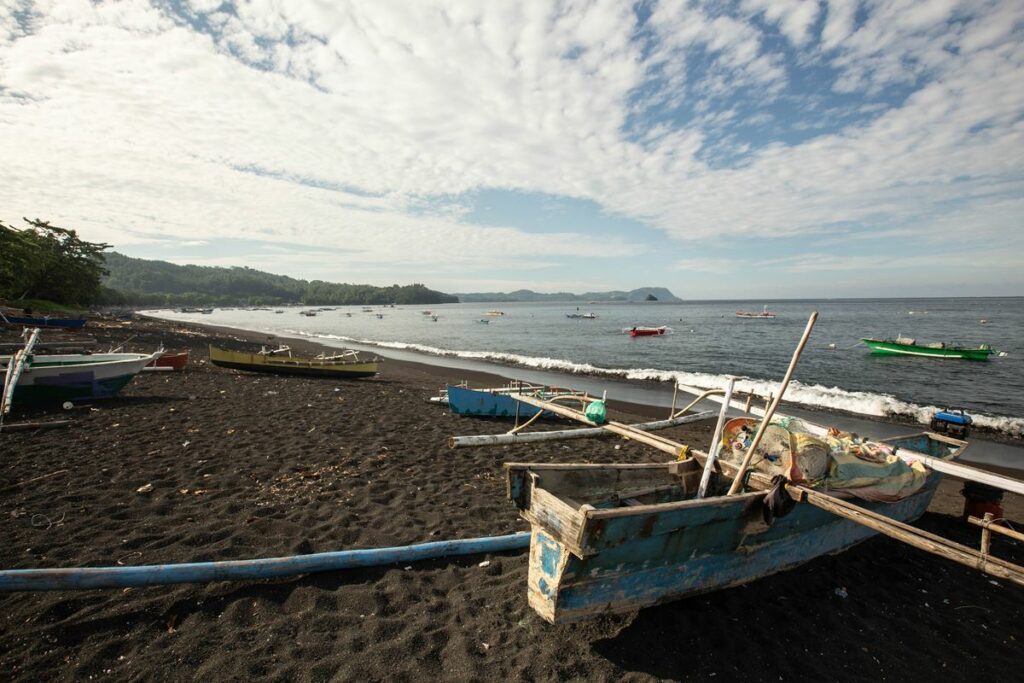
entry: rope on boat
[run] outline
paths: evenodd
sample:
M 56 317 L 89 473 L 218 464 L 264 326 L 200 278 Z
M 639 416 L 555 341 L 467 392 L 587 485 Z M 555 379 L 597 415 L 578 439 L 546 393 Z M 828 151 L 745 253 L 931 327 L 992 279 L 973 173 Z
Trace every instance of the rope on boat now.
M 404 546 L 329 552 L 297 556 L 244 560 L 137 566 L 0 570 L 0 592 L 107 589 L 221 581 L 262 580 L 292 577 L 309 573 L 379 566 L 447 557 L 516 550 L 529 547 L 531 533 L 521 532 L 509 535 L 431 542 Z

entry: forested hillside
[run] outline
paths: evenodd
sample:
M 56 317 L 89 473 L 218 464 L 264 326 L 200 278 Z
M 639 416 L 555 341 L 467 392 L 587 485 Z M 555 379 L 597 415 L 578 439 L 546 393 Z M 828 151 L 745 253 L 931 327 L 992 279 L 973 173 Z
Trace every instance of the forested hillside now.
M 424 304 L 457 303 L 456 297 L 429 289 L 421 284 L 381 287 L 369 285 L 332 283 L 318 280 L 308 281 L 242 267 L 220 267 L 172 264 L 168 262 L 132 258 L 113 252 L 105 255 L 108 274 L 104 280 L 105 303 L 117 305 L 178 305 L 182 304 L 253 305 L 296 303 L 315 305 L 378 304 Z

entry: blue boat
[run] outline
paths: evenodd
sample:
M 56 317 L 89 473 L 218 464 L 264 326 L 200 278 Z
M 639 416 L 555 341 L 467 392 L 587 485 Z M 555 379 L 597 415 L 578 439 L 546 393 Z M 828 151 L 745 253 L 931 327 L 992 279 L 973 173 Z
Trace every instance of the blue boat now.
M 764 515 L 765 490 L 697 499 L 696 494 L 703 468 L 695 458 L 659 464 L 506 464 L 508 495 L 532 527 L 528 580 L 528 602 L 547 622 L 561 623 L 631 612 L 640 608 L 742 584 L 803 564 L 817 557 L 841 551 L 876 534 L 874 530 L 811 504 L 797 504 L 787 515 L 766 523 Z M 917 492 L 895 502 L 858 501 L 859 507 L 902 522 L 916 520 L 927 508 L 943 474 L 931 471 Z M 963 449 L 966 443 L 929 432 L 889 441 L 890 445 L 911 449 L 945 460 L 953 460 Z M 709 493 L 722 494 L 732 479 L 713 472 Z M 831 491 L 817 494 L 841 501 L 849 494 Z
M 532 406 L 518 402 L 509 396 L 510 392 L 523 389 L 502 388 L 498 389 L 470 389 L 464 386 L 448 385 L 446 389 L 447 397 L 447 402 L 452 412 L 463 415 L 499 417 L 516 417 L 518 404 L 518 415 L 522 418 L 528 418 L 537 414 L 541 410 Z M 547 416 L 551 415 L 545 411 Z
M 27 327 L 49 328 L 78 329 L 82 328 L 86 323 L 86 319 L 75 319 L 55 318 L 47 316 L 40 317 L 8 316 L 0 314 L 2 321 L 12 324 L 21 325 Z

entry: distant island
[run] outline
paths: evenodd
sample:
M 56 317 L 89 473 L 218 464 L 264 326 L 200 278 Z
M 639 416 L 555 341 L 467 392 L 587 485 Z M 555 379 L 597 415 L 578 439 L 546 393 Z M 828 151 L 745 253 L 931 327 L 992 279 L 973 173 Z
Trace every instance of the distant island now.
M 108 305 L 151 306 L 204 305 L 273 305 L 293 303 L 309 305 L 365 305 L 402 304 L 409 305 L 457 303 L 457 297 L 430 289 L 421 284 L 381 287 L 371 285 L 334 283 L 317 280 L 309 281 L 269 273 L 245 267 L 221 267 L 173 264 L 165 261 L 131 258 L 113 251 L 102 256 L 107 273 L 102 280 L 101 303 Z
M 683 301 L 674 295 L 665 287 L 643 287 L 629 291 L 588 292 L 580 294 L 566 292 L 542 293 L 524 289 L 506 293 L 501 292 L 481 293 L 458 293 L 454 295 L 462 302 L 470 303 L 477 302 L 580 302 L 664 302 L 679 303 Z

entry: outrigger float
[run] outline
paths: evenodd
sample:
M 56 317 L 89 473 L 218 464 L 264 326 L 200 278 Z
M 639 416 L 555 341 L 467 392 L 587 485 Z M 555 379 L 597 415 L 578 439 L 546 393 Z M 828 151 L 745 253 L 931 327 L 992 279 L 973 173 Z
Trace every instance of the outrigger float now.
M 842 550 L 878 533 L 1024 586 L 1024 568 L 990 555 L 989 540 L 992 531 L 1023 540 L 1023 535 L 989 518 L 969 520 L 983 528 L 980 551 L 908 525 L 925 512 L 944 473 L 1024 495 L 1024 482 L 956 463 L 967 442 L 930 431 L 876 442 L 775 413 L 817 316 L 813 313 L 776 396 L 764 410 L 732 400 L 732 380 L 725 390 L 704 391 L 682 386 L 677 387 L 698 397 L 670 421 L 704 398 L 722 403 L 709 454 L 644 430 L 642 425 L 590 421 L 583 411 L 517 392 L 513 399 L 588 425 L 582 432 L 612 433 L 646 444 L 674 457 L 672 462 L 656 464 L 570 464 L 506 463 L 507 494 L 531 526 L 528 587 L 528 602 L 547 622 L 562 623 L 619 613 L 745 583 Z M 530 434 L 511 434 L 452 438 L 452 447 L 524 441 Z M 725 420 L 729 407 L 763 418 Z

